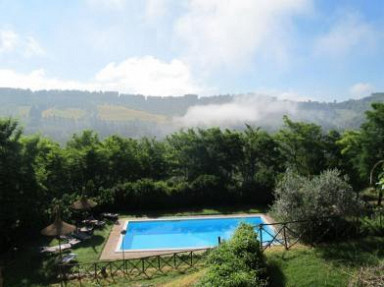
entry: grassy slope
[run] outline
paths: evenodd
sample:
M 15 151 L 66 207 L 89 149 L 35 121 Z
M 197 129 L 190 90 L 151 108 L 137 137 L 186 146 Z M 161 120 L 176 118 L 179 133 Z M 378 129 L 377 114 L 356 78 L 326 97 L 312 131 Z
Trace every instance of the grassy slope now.
M 272 286 L 293 286 L 297 287 L 304 286 L 346 286 L 352 275 L 356 274 L 360 267 L 376 265 L 384 261 L 384 238 L 371 237 L 346 243 L 326 245 L 314 248 L 299 246 L 287 251 L 280 248 L 271 249 L 266 251 L 266 256 L 272 281 Z M 17 260 L 11 261 L 4 273 L 6 277 L 5 286 L 46 286 L 44 279 L 45 274 L 49 273 L 49 266 L 54 265 L 54 256 L 38 254 L 37 247 L 45 244 L 56 245 L 55 239 L 50 241 L 41 237 L 41 241 L 25 246 L 17 255 Z M 164 287 L 179 286 L 190 286 L 202 276 L 202 271 L 191 270 L 184 274 L 174 272 L 149 280 L 142 280 L 127 283 L 124 279 L 114 282 L 109 282 L 111 286 L 160 286 Z M 184 211 L 177 211 L 173 210 L 147 214 L 127 214 L 124 216 L 178 216 L 240 213 L 251 213 L 266 212 L 265 208 L 245 207 L 198 209 Z M 78 262 L 91 262 L 98 259 L 112 226 L 108 226 L 104 230 L 96 231 L 93 238 L 87 242 L 82 243 L 72 251 L 78 254 Z
M 302 246 L 286 251 L 280 248 L 273 249 L 266 251 L 266 256 L 272 281 L 272 286 L 276 287 L 281 286 L 293 286 L 298 287 L 303 286 L 332 286 L 336 287 L 343 286 L 347 286 L 349 281 L 355 276 L 360 268 L 366 266 L 376 266 L 384 261 L 384 238 L 374 237 L 370 237 L 362 239 L 338 244 L 330 244 L 321 246 L 314 248 Z
M 77 120 L 85 116 L 86 112 L 84 110 L 76 108 L 67 108 L 63 109 L 51 108 L 42 112 L 42 116 L 45 118 L 52 117 L 54 116 L 64 118 L 71 119 L 75 119 Z
M 166 116 L 162 115 L 158 115 L 147 112 L 130 109 L 122 106 L 106 105 L 98 106 L 98 110 L 99 116 L 102 120 L 115 121 L 129 121 L 138 120 L 150 122 L 166 123 L 168 121 Z

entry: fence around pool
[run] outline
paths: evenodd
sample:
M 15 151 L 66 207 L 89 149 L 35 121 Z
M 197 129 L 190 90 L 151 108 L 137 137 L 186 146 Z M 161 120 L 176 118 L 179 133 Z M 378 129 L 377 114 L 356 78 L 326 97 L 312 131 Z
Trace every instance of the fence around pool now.
M 152 278 L 170 271 L 185 271 L 191 268 L 195 268 L 198 264 L 202 263 L 203 259 L 213 247 L 209 248 L 194 250 L 185 250 L 162 255 L 148 256 L 136 259 L 127 259 L 115 261 L 101 261 L 90 263 L 78 263 L 58 265 L 58 278 L 61 283 L 67 286 L 73 284 L 82 286 L 82 282 L 89 281 L 95 281 L 99 283 L 107 278 L 115 279 L 113 278 L 123 276 L 130 279 Z M 276 246 L 282 246 L 287 250 L 291 248 L 299 242 L 304 241 L 312 245 L 322 241 L 325 236 L 329 236 L 331 225 L 333 234 L 331 234 L 333 240 L 344 239 L 349 236 L 353 236 L 359 233 L 358 225 L 352 224 L 339 225 L 335 224 L 336 217 L 325 217 L 308 220 L 300 220 L 283 222 L 259 224 L 254 226 L 261 244 L 260 245 L 261 250 L 264 251 L 268 248 Z M 380 227 L 384 228 L 384 214 L 382 211 L 377 214 L 380 223 Z M 270 236 L 271 240 L 263 240 L 263 231 Z M 310 228 L 305 228 L 300 232 L 298 227 L 305 225 Z M 319 227 L 324 228 L 319 232 Z

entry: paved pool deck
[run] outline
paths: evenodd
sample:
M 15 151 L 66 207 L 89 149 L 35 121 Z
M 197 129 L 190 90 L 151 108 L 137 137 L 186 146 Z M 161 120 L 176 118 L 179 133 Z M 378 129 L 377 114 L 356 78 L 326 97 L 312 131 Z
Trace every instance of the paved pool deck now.
M 127 218 L 123 218 L 118 220 L 113 227 L 106 243 L 99 259 L 103 261 L 111 261 L 120 260 L 124 258 L 127 259 L 133 259 L 146 257 L 151 256 L 171 254 L 181 251 L 185 251 L 186 252 L 191 250 L 196 251 L 200 249 L 191 249 L 169 250 L 163 250 L 155 251 L 151 250 L 147 251 L 125 251 L 124 254 L 120 251 L 116 251 L 118 245 L 121 239 L 121 232 L 125 227 L 127 220 L 142 220 L 165 219 L 170 219 L 205 218 L 220 218 L 224 217 L 245 216 L 259 216 L 263 218 L 264 222 L 269 223 L 273 223 L 274 221 L 272 218 L 265 214 L 257 213 L 252 214 L 237 214 L 215 215 L 206 215 L 184 216 L 172 216 L 156 218 L 143 217 Z

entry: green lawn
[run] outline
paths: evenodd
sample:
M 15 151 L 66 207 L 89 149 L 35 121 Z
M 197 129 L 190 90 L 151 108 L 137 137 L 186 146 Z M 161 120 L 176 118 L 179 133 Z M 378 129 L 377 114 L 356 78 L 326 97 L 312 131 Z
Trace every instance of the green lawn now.
M 370 266 L 377 266 L 384 263 L 384 238 L 374 237 L 368 237 L 363 239 L 337 244 L 329 244 L 316 247 L 298 246 L 286 251 L 282 248 L 277 247 L 267 250 L 265 254 L 272 285 L 276 287 L 281 286 L 315 286 L 319 287 L 326 286 L 348 286 L 348 282 L 355 276 L 361 267 Z M 55 260 L 56 256 L 38 254 L 38 247 L 47 244 L 54 245 L 58 242 L 42 237 L 38 242 L 30 242 L 17 252 L 14 258 L 9 261 L 4 271 L 5 281 L 5 286 L 46 286 L 53 282 L 46 279 L 54 273 Z M 191 269 L 184 274 L 179 272 L 171 272 L 150 280 L 127 281 L 123 278 L 107 283 L 112 286 L 191 286 L 202 275 L 202 271 Z M 240 208 L 236 207 L 228 208 L 207 208 L 177 211 L 173 210 L 140 214 L 127 214 L 121 215 L 129 217 L 148 216 L 154 217 L 171 216 L 206 215 L 241 213 L 256 213 L 265 212 L 267 208 L 250 206 Z M 78 255 L 77 260 L 81 263 L 97 261 L 113 225 L 107 225 L 104 229 L 95 231 L 93 238 L 76 246 L 72 251 Z
M 38 241 L 28 242 L 15 254 L 15 257 L 8 262 L 4 271 L 5 282 L 5 286 L 47 286 L 50 281 L 46 278 L 55 274 L 53 267 L 58 256 L 54 256 L 47 254 L 39 254 L 38 250 L 40 246 L 48 245 L 53 246 L 58 244 L 57 240 L 41 237 Z M 257 213 L 266 212 L 267 207 L 243 206 L 242 207 L 234 206 L 233 207 L 209 208 L 199 208 L 188 210 L 165 210 L 156 212 L 121 214 L 121 217 L 137 217 L 148 216 L 152 217 L 169 216 L 207 215 L 243 213 Z M 105 243 L 109 235 L 112 225 L 108 225 L 102 230 L 96 230 L 92 238 L 74 247 L 71 252 L 77 253 L 77 261 L 81 263 L 92 262 L 97 261 L 103 249 Z
M 348 286 L 348 282 L 355 276 L 361 267 L 368 266 L 377 266 L 384 261 L 384 238 L 374 237 L 369 237 L 360 240 L 356 240 L 338 244 L 328 244 L 314 248 L 304 246 L 300 246 L 287 251 L 280 248 L 271 249 L 266 252 L 267 262 L 273 287 L 286 286 L 294 287 L 306 286 L 331 287 Z

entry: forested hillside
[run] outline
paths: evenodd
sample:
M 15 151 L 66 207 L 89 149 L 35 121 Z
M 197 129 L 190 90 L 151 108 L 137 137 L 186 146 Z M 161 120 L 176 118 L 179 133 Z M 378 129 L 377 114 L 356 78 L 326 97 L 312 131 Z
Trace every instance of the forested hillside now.
M 202 129 L 189 129 L 173 133 L 161 140 L 145 138 L 133 139 L 115 135 L 101 140 L 96 132 L 89 130 L 73 135 L 64 147 L 52 140 L 38 135 L 25 136 L 12 119 L 0 119 L 0 219 L 0 228 L 6 236 L 0 238 L 0 250 L 6 248 L 16 238 L 25 238 L 29 232 L 33 234 L 47 223 L 52 205 L 59 203 L 66 208 L 62 211 L 67 215 L 69 204 L 82 195 L 93 197 L 99 203 L 98 208 L 111 211 L 134 210 L 144 211 L 174 208 L 190 208 L 216 205 L 221 206 L 240 204 L 268 205 L 273 201 L 275 185 L 287 168 L 305 176 L 317 175 L 328 169 L 338 168 L 342 175 L 347 175 L 356 191 L 368 185 L 370 171 L 373 165 L 384 157 L 384 103 L 375 103 L 367 113 L 364 122 L 359 130 L 346 131 L 342 134 L 334 130 L 326 131 L 314 123 L 296 122 L 285 116 L 283 126 L 275 133 L 270 133 L 262 129 L 248 125 L 243 131 L 216 128 Z M 378 167 L 375 180 L 383 176 L 382 170 Z
M 26 134 L 40 133 L 63 143 L 67 141 L 73 133 L 88 129 L 98 132 L 101 138 L 114 134 L 136 138 L 146 136 L 163 138 L 167 135 L 184 127 L 208 127 L 218 126 L 226 128 L 245 129 L 245 124 L 249 124 L 262 127 L 270 131 L 277 130 L 282 124 L 283 115 L 289 115 L 292 119 L 309 121 L 321 125 L 325 130 L 334 129 L 341 130 L 358 128 L 363 121 L 365 111 L 369 109 L 372 102 L 384 102 L 384 93 L 377 93 L 359 100 L 353 100 L 337 103 L 295 102 L 257 95 L 222 95 L 210 97 L 199 97 L 195 95 L 186 95 L 182 97 L 153 97 L 149 96 L 120 94 L 116 92 L 54 91 L 39 91 L 33 92 L 28 90 L 0 88 L 0 116 L 11 116 L 18 119 Z M 230 112 L 227 110 L 249 115 L 244 118 L 237 118 L 238 114 Z

